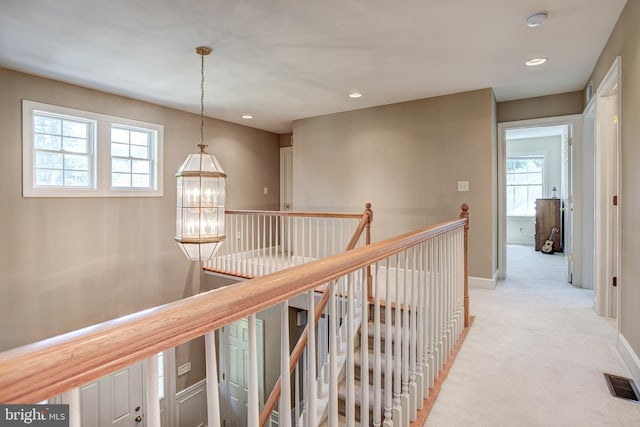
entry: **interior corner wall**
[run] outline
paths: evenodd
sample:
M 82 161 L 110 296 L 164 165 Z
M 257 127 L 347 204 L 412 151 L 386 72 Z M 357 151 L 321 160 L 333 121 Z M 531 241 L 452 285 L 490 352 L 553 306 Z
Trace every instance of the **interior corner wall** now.
M 640 356 L 640 283 L 640 265 L 637 261 L 640 257 L 640 195 L 636 185 L 640 180 L 640 169 L 637 165 L 640 161 L 640 122 L 637 118 L 640 113 L 640 24 L 640 1 L 630 0 L 626 4 L 611 35 L 600 56 L 589 79 L 593 81 L 594 94 L 617 56 L 622 56 L 622 66 L 621 99 L 622 103 L 621 126 L 621 188 L 619 209 L 621 209 L 621 261 L 622 269 L 619 290 L 621 294 L 621 305 L 619 315 L 619 320 L 622 334 L 633 350 L 636 356 Z
M 0 351 L 8 349 L 199 293 L 202 285 L 199 264 L 188 262 L 174 241 L 176 188 L 175 172 L 199 140 L 200 121 L 197 115 L 0 68 L 0 167 L 3 172 L 0 189 L 2 207 L 0 211 L 0 234 L 4 242 L 0 252 Z M 164 124 L 164 195 L 160 197 L 99 198 L 22 198 L 22 99 L 150 122 Z M 279 135 L 213 119 L 206 118 L 205 141 L 228 173 L 227 188 L 227 207 L 238 209 L 279 209 Z M 262 193 L 265 185 L 272 189 L 267 196 Z
M 566 93 L 502 102 L 497 103 L 497 122 L 501 123 L 505 122 L 552 117 L 577 114 L 582 114 L 584 107 L 584 95 L 583 91 L 576 91 Z
M 293 129 L 295 143 L 293 153 L 294 206 L 296 210 L 361 212 L 366 202 L 372 202 L 374 214 L 372 229 L 374 242 L 458 217 L 462 203 L 469 203 L 471 217 L 469 261 L 470 275 L 492 280 L 496 264 L 494 247 L 496 235 L 494 219 L 496 213 L 495 196 L 495 122 L 492 117 L 494 101 L 491 88 L 475 91 L 345 112 L 294 121 Z M 469 181 L 470 192 L 457 192 L 457 181 Z

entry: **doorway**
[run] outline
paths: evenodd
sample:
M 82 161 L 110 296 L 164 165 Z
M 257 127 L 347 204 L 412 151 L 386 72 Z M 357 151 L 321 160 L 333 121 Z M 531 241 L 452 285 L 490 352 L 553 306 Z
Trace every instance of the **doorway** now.
M 221 396 L 224 425 L 228 427 L 247 426 L 248 386 L 249 352 L 249 324 L 247 318 L 243 318 L 222 328 L 220 336 L 220 357 L 223 368 L 221 377 Z M 264 331 L 263 320 L 256 318 L 256 328 L 257 348 L 259 403 L 261 409 L 264 404 Z
M 498 278 L 506 278 L 508 271 L 507 244 L 529 246 L 533 255 L 534 249 L 549 240 L 555 241 L 551 247 L 563 258 L 565 280 L 580 287 L 582 264 L 581 254 L 576 249 L 576 235 L 581 228 L 581 221 L 575 214 L 580 211 L 581 195 L 576 192 L 574 175 L 582 172 L 581 166 L 574 168 L 573 159 L 576 149 L 574 141 L 580 141 L 582 126 L 582 115 L 558 117 L 499 123 L 498 177 L 499 193 Z M 547 201 L 552 204 L 558 222 L 556 234 L 552 236 L 555 225 L 542 229 L 540 219 L 536 219 L 537 205 Z

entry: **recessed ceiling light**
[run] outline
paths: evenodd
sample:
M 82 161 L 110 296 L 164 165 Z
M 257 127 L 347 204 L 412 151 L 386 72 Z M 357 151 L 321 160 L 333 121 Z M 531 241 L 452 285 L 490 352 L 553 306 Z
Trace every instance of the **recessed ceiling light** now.
M 363 94 L 359 92 L 351 92 L 350 94 L 349 92 L 349 97 L 354 98 L 359 98 L 363 96 Z
M 526 20 L 527 26 L 533 28 L 541 26 L 545 23 L 548 17 L 548 13 L 546 12 L 536 12 L 527 17 Z
M 243 117 L 241 118 L 246 119 L 253 119 L 253 116 L 250 114 L 245 114 L 241 116 Z
M 535 66 L 541 65 L 547 62 L 547 58 L 543 57 L 538 57 L 540 58 L 533 58 L 525 62 L 525 65 L 530 67 Z

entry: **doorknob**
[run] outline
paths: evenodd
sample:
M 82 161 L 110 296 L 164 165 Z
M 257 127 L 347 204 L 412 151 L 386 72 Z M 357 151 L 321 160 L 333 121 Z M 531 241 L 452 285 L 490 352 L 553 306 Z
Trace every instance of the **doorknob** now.
M 137 416 L 136 416 L 134 420 L 135 420 L 136 423 L 140 423 L 142 421 L 142 417 L 139 415 Z

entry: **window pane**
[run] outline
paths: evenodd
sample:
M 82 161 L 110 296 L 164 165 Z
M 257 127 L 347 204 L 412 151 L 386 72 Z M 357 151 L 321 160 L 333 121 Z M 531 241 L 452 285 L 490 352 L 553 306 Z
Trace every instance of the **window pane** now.
M 88 156 L 84 155 L 78 155 L 64 154 L 64 170 L 70 170 L 89 171 L 89 163 Z
M 46 152 L 42 151 L 36 151 L 36 168 L 63 169 L 63 154 L 61 153 Z
M 87 153 L 87 139 L 73 138 L 65 137 L 63 141 L 63 150 L 68 152 L 81 153 Z
M 148 153 L 148 149 L 147 147 L 132 145 L 131 148 L 131 157 L 143 159 L 147 159 L 149 158 Z
M 529 173 L 528 176 L 528 184 L 537 184 L 541 185 L 542 183 L 542 173 Z
M 528 175 L 524 173 L 517 173 L 509 175 L 511 176 L 511 184 L 516 185 L 528 184 L 527 183 Z
M 131 144 L 144 146 L 148 146 L 149 140 L 149 133 L 145 132 L 133 131 L 131 131 Z
M 38 169 L 36 171 L 36 186 L 63 186 L 63 179 L 62 170 Z
M 45 134 L 34 134 L 34 148 L 39 149 L 52 150 L 56 151 L 60 150 L 61 146 L 61 140 L 60 136 L 57 136 Z
M 133 160 L 132 163 L 132 169 L 131 169 L 133 173 L 145 174 L 149 174 L 150 172 L 150 163 L 149 161 L 141 160 Z
M 76 137 L 83 138 L 87 138 L 87 131 L 88 125 L 87 123 L 64 120 L 63 123 L 63 136 Z
M 129 157 L 129 145 L 127 144 L 122 144 L 112 143 L 111 146 L 111 154 L 112 156 L 123 157 Z
M 61 135 L 61 119 L 48 117 L 44 116 L 40 116 L 36 115 L 34 118 L 34 133 L 45 133 L 55 135 Z
M 64 186 L 85 187 L 89 187 L 89 175 L 88 171 L 83 172 L 79 171 L 64 171 Z
M 112 187 L 131 187 L 131 176 L 130 174 L 120 173 L 112 173 Z
M 132 187 L 137 188 L 148 188 L 150 187 L 149 182 L 150 178 L 149 175 L 132 174 Z
M 111 127 L 111 141 L 114 142 L 118 142 L 122 143 L 129 144 L 129 132 L 128 130 L 115 127 Z
M 531 203 L 530 205 L 530 209 L 532 213 L 535 213 L 535 199 L 542 198 L 542 185 L 538 186 L 530 186 L 529 189 L 529 198 Z
M 131 160 L 127 159 L 113 158 L 112 161 L 112 172 L 121 172 L 130 173 L 131 171 Z

